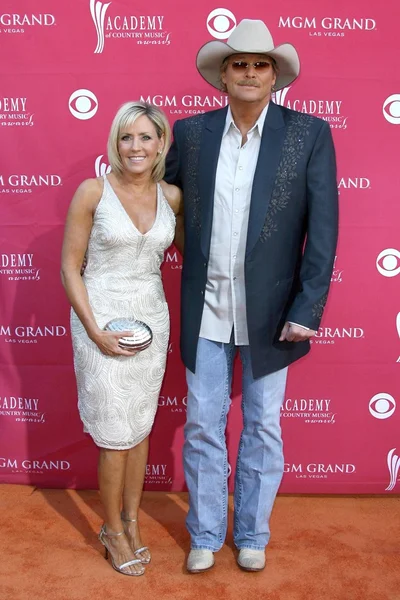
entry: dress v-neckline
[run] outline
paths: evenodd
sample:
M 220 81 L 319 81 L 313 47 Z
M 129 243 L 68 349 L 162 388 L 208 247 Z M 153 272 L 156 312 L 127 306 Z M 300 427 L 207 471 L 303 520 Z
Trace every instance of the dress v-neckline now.
M 156 212 L 154 220 L 150 228 L 144 233 L 141 232 L 135 224 L 114 189 L 111 183 L 108 179 L 105 173 L 104 177 L 119 205 L 126 216 L 135 230 L 140 236 L 144 237 L 148 235 L 154 228 L 158 219 L 159 214 L 160 198 L 160 186 L 158 182 L 156 185 Z

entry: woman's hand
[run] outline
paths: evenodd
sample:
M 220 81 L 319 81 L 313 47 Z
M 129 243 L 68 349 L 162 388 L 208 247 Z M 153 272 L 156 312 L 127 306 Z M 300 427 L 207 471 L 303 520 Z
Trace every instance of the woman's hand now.
M 126 331 L 122 332 L 120 331 L 116 332 L 99 330 L 100 331 L 91 337 L 92 341 L 96 344 L 102 353 L 108 356 L 134 356 L 137 352 L 124 349 L 119 345 L 119 340 L 123 337 L 128 337 L 132 336 L 132 332 Z

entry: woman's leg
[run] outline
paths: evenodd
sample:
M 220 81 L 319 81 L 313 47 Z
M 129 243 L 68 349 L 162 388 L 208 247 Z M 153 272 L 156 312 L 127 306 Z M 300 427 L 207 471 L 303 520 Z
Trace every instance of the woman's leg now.
M 129 450 L 113 450 L 100 448 L 100 453 L 98 465 L 98 477 L 100 492 L 100 496 L 103 506 L 105 514 L 105 532 L 110 534 L 122 532 L 124 530 L 121 518 L 121 501 L 122 497 Z M 107 545 L 116 565 L 118 566 L 128 561 L 135 559 L 126 535 L 116 536 L 106 536 Z M 140 572 L 144 569 L 139 563 L 125 568 L 124 571 L 129 572 Z
M 128 521 L 124 521 L 125 532 L 133 550 L 143 547 L 139 527 L 139 508 L 142 495 L 149 445 L 149 437 L 146 437 L 143 441 L 133 448 L 129 450 L 127 459 L 125 475 L 125 482 L 123 492 L 123 515 L 125 519 L 134 519 L 136 522 Z M 147 561 L 151 558 L 148 549 L 136 555 L 139 558 Z

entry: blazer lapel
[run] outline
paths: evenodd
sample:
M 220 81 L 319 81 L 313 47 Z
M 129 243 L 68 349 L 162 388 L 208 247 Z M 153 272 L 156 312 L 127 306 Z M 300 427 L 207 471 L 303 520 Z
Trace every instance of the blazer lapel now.
M 227 108 L 206 114 L 205 128 L 203 134 L 200 151 L 198 172 L 199 176 L 198 185 L 201 209 L 201 248 L 205 258 L 208 258 L 210 245 L 213 215 L 215 183 L 216 173 L 223 131 L 226 120 Z
M 246 248 L 246 256 L 250 253 L 259 238 L 265 220 L 270 199 L 272 193 L 277 171 L 281 156 L 281 152 L 286 130 L 281 108 L 270 101 L 262 135 L 259 154 L 254 177 L 252 190 Z

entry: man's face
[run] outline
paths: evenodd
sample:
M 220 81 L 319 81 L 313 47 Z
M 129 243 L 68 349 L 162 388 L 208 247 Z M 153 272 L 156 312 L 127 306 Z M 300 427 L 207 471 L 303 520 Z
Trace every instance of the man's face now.
M 272 64 L 272 59 L 266 55 L 260 54 L 246 53 L 244 54 L 235 54 L 228 57 L 227 62 L 226 70 L 221 73 L 221 80 L 225 85 L 230 98 L 245 102 L 261 102 L 270 99 L 271 89 L 275 82 L 276 78 Z

